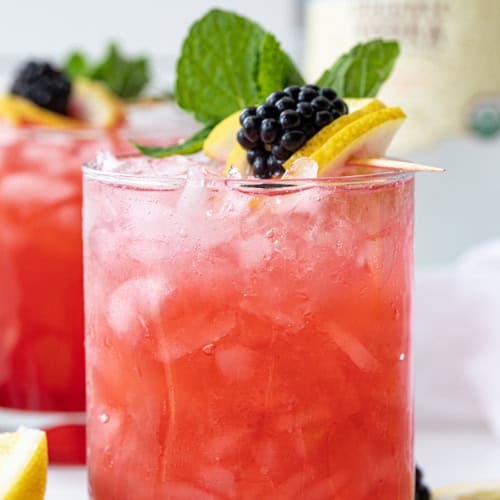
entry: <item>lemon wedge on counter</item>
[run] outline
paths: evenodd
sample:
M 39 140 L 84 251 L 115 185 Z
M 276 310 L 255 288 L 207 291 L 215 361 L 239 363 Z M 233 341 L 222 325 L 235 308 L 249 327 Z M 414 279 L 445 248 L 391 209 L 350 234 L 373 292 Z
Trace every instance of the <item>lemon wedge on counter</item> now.
M 5 500 L 43 500 L 45 493 L 47 476 L 48 456 L 46 434 L 42 431 L 33 429 L 21 428 L 17 432 L 0 434 L 0 499 Z
M 432 497 L 433 500 L 500 500 L 500 482 L 493 482 L 491 483 L 481 483 L 466 485 L 461 485 L 449 487 L 437 490 L 433 492 Z
M 500 482 L 495 482 L 491 483 L 484 483 L 465 485 L 454 486 L 437 490 L 433 492 L 432 497 L 433 500 L 500 500 Z

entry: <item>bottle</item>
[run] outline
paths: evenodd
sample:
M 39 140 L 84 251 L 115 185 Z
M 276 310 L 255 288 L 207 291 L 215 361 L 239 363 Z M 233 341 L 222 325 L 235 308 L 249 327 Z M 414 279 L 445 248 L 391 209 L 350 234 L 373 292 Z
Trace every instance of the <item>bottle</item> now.
M 305 73 L 313 81 L 340 55 L 359 42 L 375 38 L 397 39 L 401 46 L 401 54 L 394 71 L 379 96 L 384 102 L 403 107 L 409 118 L 398 133 L 389 154 L 447 168 L 444 176 L 422 176 L 417 180 L 416 247 L 417 267 L 443 265 L 455 259 L 465 251 L 483 240 L 500 236 L 496 214 L 500 209 L 497 193 L 500 182 L 500 68 L 497 51 L 500 46 L 500 0 L 310 0 L 305 2 Z

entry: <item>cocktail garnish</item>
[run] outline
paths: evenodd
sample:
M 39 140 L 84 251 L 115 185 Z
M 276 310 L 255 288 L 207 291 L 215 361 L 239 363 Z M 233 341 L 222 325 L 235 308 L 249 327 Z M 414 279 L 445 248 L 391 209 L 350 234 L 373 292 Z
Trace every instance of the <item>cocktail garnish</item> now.
M 237 141 L 247 152 L 247 160 L 252 167 L 253 175 L 258 178 L 281 177 L 285 171 L 283 167 L 284 162 L 318 132 L 335 120 L 348 113 L 348 108 L 345 102 L 337 97 L 336 93 L 328 87 L 321 88 L 315 85 L 288 86 L 282 91 L 275 91 L 266 98 L 265 103 L 256 107 L 247 107 L 240 113 L 240 121 L 241 127 L 237 133 Z
M 150 80 L 150 71 L 148 59 L 144 57 L 128 57 L 124 55 L 116 43 L 110 43 L 107 48 L 105 54 L 102 59 L 94 63 L 90 61 L 86 55 L 78 51 L 72 52 L 67 58 L 63 65 L 64 72 L 72 79 L 79 77 L 97 81 L 105 85 L 117 96 L 123 99 L 129 99 L 138 97 L 144 89 Z
M 345 91 L 353 91 L 352 97 L 373 97 L 388 77 L 399 53 L 398 42 L 377 40 L 357 45 L 350 53 L 345 54 L 324 73 L 316 85 L 303 86 L 305 80 L 274 36 L 255 23 L 232 12 L 215 9 L 193 24 L 183 44 L 182 52 L 177 64 L 176 99 L 179 106 L 191 113 L 205 126 L 212 127 L 247 107 L 246 133 L 240 132 L 240 141 L 249 147 L 254 143 L 258 145 L 249 155 L 252 168 L 257 163 L 257 176 L 264 178 L 283 174 L 282 163 L 320 129 L 348 111 L 339 97 L 345 97 Z M 225 123 L 222 134 L 218 129 L 216 136 L 209 135 L 205 149 L 207 155 L 220 161 L 227 160 L 230 143 L 236 139 L 232 127 Z M 174 148 L 155 148 L 154 156 L 161 157 L 182 153 L 176 145 Z M 276 108 L 280 100 L 283 108 L 271 112 L 271 107 Z M 332 81 L 340 86 L 336 93 L 332 86 Z M 257 140 L 248 141 L 249 134 Z M 325 88 L 320 96 L 319 87 Z M 312 105 L 314 98 L 320 99 Z M 256 108 L 252 117 L 252 106 Z M 187 148 L 190 154 L 193 148 Z
M 68 107 L 71 90 L 71 83 L 64 73 L 47 62 L 30 61 L 22 67 L 16 76 L 10 90 L 11 94 L 22 97 L 47 110 L 63 115 L 68 115 Z
M 130 98 L 138 96 L 150 79 L 148 62 L 144 57 L 126 59 L 115 44 L 110 44 L 104 58 L 96 64 L 91 64 L 82 53 L 74 52 L 68 58 L 62 70 L 45 61 L 32 61 L 23 66 L 16 76 L 9 92 L 0 96 L 0 116 L 14 126 L 26 126 L 35 125 L 44 127 L 61 129 L 90 127 L 105 128 L 114 128 L 123 121 L 125 115 L 124 106 L 119 98 Z
M 347 166 L 359 167 L 378 168 L 388 170 L 392 170 L 416 172 L 444 172 L 445 169 L 400 160 L 372 158 L 352 158 L 347 162 Z

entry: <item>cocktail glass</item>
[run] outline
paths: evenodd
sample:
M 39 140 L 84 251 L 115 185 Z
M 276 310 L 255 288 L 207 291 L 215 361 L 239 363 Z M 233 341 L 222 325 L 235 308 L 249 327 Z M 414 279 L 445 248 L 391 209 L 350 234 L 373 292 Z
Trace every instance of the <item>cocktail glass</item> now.
M 369 498 L 400 500 L 413 499 L 413 435 L 410 328 L 413 257 L 413 176 L 408 173 L 381 172 L 350 177 L 292 180 L 257 180 L 220 177 L 203 159 L 174 157 L 158 161 L 140 157 L 120 158 L 102 155 L 84 167 L 84 243 L 89 480 L 92 500 L 173 498 L 206 499 L 322 499 L 365 500 Z
M 161 137 L 141 124 L 113 131 L 90 129 L 64 131 L 35 128 L 14 128 L 4 124 L 0 128 L 0 431 L 11 431 L 22 425 L 45 428 L 48 434 L 50 459 L 54 462 L 83 462 L 85 458 L 85 416 L 83 281 L 81 238 L 81 204 L 82 196 L 81 165 L 100 149 L 107 149 L 119 153 L 132 152 L 130 138 L 142 139 L 146 142 L 174 142 L 190 125 L 182 118 L 171 120 L 175 112 L 166 111 L 163 116 L 170 116 L 171 124 L 180 126 L 169 130 L 162 128 Z M 134 118 L 154 113 L 158 119 L 160 110 L 156 106 L 154 110 L 134 109 Z

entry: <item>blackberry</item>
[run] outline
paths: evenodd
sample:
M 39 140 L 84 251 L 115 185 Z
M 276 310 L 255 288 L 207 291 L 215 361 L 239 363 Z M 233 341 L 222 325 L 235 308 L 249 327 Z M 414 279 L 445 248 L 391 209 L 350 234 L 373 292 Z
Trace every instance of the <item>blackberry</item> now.
M 423 472 L 417 465 L 416 469 L 415 480 L 415 500 L 430 500 L 432 497 L 429 489 L 423 482 Z
M 20 96 L 29 100 L 41 107 L 60 114 L 68 115 L 68 104 L 71 91 L 71 82 L 63 73 L 46 62 L 42 62 L 30 61 L 24 66 L 18 72 L 10 90 L 12 94 Z
M 311 84 L 301 86 L 293 85 L 271 93 L 266 99 L 264 103 L 256 107 L 247 107 L 240 113 L 240 121 L 241 127 L 237 134 L 238 143 L 247 151 L 247 159 L 253 169 L 253 175 L 258 178 L 265 178 L 280 177 L 284 172 L 283 163 L 321 129 L 341 116 L 348 113 L 348 108 L 344 101 L 338 98 L 336 92 L 330 88 L 322 88 Z

